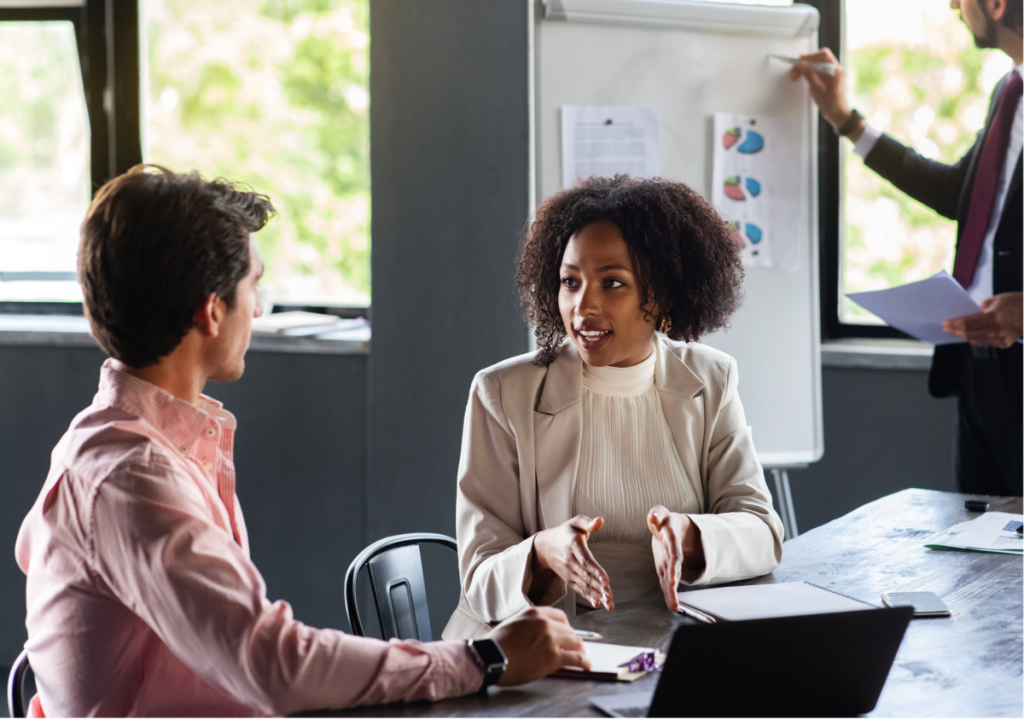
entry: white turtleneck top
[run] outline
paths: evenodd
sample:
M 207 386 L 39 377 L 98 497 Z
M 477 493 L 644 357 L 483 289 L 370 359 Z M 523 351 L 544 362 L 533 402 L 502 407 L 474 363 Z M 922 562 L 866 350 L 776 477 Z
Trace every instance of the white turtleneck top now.
M 589 546 L 596 559 L 609 574 L 615 602 L 624 602 L 659 589 L 646 517 L 651 507 L 660 503 L 673 512 L 694 513 L 699 511 L 698 501 L 680 460 L 654 384 L 657 354 L 653 352 L 645 361 L 627 368 L 583 366 L 583 419 L 580 458 L 573 499 L 573 513 L 604 518 L 604 527 L 590 538 Z

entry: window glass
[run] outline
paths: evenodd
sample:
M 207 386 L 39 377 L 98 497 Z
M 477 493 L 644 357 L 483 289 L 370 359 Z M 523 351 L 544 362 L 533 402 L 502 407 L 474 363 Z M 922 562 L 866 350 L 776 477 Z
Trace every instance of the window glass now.
M 265 278 L 275 302 L 314 305 L 360 305 L 370 303 L 369 235 L 368 0 L 141 0 L 146 46 L 143 56 L 143 138 L 145 159 L 180 171 L 197 169 L 207 178 L 219 176 L 244 182 L 270 196 L 281 215 L 256 236 L 267 268 Z
M 928 0 L 858 0 L 846 3 L 846 57 L 851 105 L 857 107 L 870 123 L 927 156 L 947 163 L 955 162 L 974 142 L 975 134 L 984 125 L 990 94 L 997 81 L 1012 68 L 1012 61 L 1001 52 L 976 49 L 969 31 L 949 4 Z M 848 142 L 843 142 L 845 166 L 844 226 L 840 286 L 843 292 L 874 290 L 923 279 L 943 269 L 951 272 L 957 225 L 908 197 L 867 169 Z M 840 299 L 840 320 L 847 323 L 880 324 L 874 317 L 844 297 Z
M 0 301 L 81 301 L 81 291 L 75 276 L 79 228 L 90 198 L 90 161 L 88 124 L 74 27 L 69 21 L 0 22 L 0 132 Z

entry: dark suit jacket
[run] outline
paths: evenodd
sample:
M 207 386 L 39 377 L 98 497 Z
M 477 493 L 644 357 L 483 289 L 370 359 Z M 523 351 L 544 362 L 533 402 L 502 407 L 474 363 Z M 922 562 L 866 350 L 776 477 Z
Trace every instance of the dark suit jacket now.
M 958 246 L 964 228 L 974 180 L 986 130 L 992 122 L 995 107 L 1006 83 L 1007 75 L 994 89 L 985 126 L 979 133 L 973 146 L 955 164 L 949 165 L 926 158 L 887 135 L 882 135 L 865 160 L 866 165 L 904 192 L 944 216 L 958 222 L 957 240 Z M 994 239 L 993 294 L 1022 290 L 1022 183 L 1022 160 L 1018 157 Z M 956 394 L 960 365 L 964 357 L 964 346 L 959 344 L 936 346 L 929 381 L 929 390 L 933 396 L 940 397 Z M 1022 389 L 1022 346 L 1018 343 L 1006 350 L 997 350 L 1004 381 L 1013 399 L 1020 400 Z

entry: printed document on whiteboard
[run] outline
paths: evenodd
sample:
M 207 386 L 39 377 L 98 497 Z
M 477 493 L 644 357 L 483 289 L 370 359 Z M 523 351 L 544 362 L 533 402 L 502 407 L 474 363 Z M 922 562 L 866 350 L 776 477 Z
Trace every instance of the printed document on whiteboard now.
M 656 108 L 628 106 L 561 106 L 562 157 L 562 188 L 572 187 L 578 179 L 594 175 L 607 177 L 619 173 L 626 173 L 636 177 L 652 178 L 659 174 L 659 151 L 658 116 Z
M 944 270 L 926 279 L 883 290 L 846 294 L 851 300 L 883 320 L 891 326 L 933 345 L 940 345 L 965 342 L 960 338 L 947 334 L 941 329 L 944 320 L 976 314 L 982 311 L 957 281 Z

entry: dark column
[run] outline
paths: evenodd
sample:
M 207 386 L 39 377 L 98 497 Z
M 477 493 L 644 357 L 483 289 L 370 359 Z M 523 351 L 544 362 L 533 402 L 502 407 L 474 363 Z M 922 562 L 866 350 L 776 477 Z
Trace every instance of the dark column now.
M 454 534 L 455 487 L 463 414 L 474 372 L 528 349 L 527 333 L 515 295 L 514 274 L 519 235 L 529 213 L 529 151 L 528 0 L 432 0 L 428 2 L 372 0 L 370 14 L 373 332 L 370 360 L 368 540 L 402 532 L 433 531 Z

